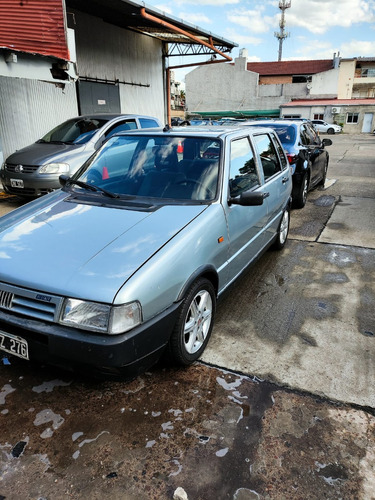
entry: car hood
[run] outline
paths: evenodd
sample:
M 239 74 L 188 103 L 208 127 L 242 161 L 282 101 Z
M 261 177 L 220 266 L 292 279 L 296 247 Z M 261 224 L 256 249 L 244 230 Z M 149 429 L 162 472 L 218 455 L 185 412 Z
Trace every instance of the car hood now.
M 0 221 L 0 281 L 48 293 L 97 301 L 111 303 L 120 287 L 149 259 L 164 245 L 204 210 L 207 206 L 164 206 L 150 212 L 90 205 L 66 201 L 60 200 L 30 214 L 30 210 L 18 211 L 17 219 L 3 228 Z
M 36 143 L 21 149 L 9 156 L 6 160 L 6 162 L 11 164 L 34 165 L 43 165 L 52 161 L 55 162 L 62 162 L 69 163 L 72 157 L 74 157 L 85 150 L 87 145 L 62 144 L 40 143 Z

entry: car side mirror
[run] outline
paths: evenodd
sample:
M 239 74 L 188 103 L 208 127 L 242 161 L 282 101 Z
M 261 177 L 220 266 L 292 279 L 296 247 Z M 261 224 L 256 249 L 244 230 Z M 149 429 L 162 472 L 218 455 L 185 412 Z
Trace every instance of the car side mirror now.
M 59 176 L 59 182 L 62 187 L 64 187 L 69 179 L 69 176 L 63 174 Z
M 230 205 L 234 204 L 244 206 L 258 206 L 263 204 L 264 198 L 264 193 L 246 191 L 248 192 L 243 192 L 239 197 L 229 198 L 228 203 Z
M 323 143 L 324 147 L 332 145 L 332 140 L 330 139 L 325 138 L 322 141 L 322 145 Z

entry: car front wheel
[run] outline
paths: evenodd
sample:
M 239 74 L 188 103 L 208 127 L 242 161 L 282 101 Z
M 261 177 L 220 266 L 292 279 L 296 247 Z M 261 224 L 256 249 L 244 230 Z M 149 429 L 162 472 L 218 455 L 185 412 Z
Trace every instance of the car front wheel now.
M 326 131 L 328 132 L 326 133 L 331 135 L 335 134 L 335 132 L 333 128 L 330 128 Z
M 188 365 L 197 360 L 203 352 L 209 340 L 213 326 L 216 304 L 215 290 L 211 282 L 205 278 L 198 278 L 191 286 L 184 297 L 178 318 L 170 339 L 169 346 L 170 357 L 179 364 Z

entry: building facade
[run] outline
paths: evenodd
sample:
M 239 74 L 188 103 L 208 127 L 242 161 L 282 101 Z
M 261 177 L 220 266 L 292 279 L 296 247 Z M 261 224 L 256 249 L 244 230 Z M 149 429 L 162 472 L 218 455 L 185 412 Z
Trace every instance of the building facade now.
M 245 50 L 234 64 L 227 64 L 216 67 L 202 67 L 194 70 L 186 75 L 186 98 L 189 115 L 197 114 L 202 116 L 275 117 L 290 117 L 314 119 L 321 119 L 343 125 L 344 131 L 351 133 L 371 133 L 375 127 L 374 101 L 375 91 L 375 58 L 342 59 L 335 53 L 332 60 L 293 61 L 247 63 L 247 55 Z
M 0 164 L 11 153 L 35 141 L 57 125 L 69 118 L 82 114 L 103 112 L 151 115 L 166 123 L 170 115 L 168 58 L 176 52 L 182 51 L 184 55 L 227 53 L 231 51 L 235 44 L 219 37 L 145 5 L 142 0 L 94 0 L 60 0 L 12 2 L 0 0 Z M 232 59 L 225 54 L 224 60 Z

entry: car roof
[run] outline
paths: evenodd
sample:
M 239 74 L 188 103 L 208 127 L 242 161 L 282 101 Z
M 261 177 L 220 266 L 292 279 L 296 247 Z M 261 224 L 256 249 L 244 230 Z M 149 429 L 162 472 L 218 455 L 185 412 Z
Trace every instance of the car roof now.
M 239 135 L 244 131 L 248 132 L 253 127 L 249 126 L 243 126 L 242 124 L 237 126 L 229 125 L 208 125 L 200 127 L 201 126 L 180 126 L 168 128 L 137 129 L 137 130 L 119 132 L 117 135 L 146 135 L 161 136 L 168 137 L 166 136 L 179 137 L 183 136 L 187 137 L 191 136 L 200 137 L 221 138 L 230 135 Z M 260 132 L 259 127 L 255 127 L 250 131 L 258 133 Z M 270 132 L 266 127 L 263 131 Z
M 276 124 L 277 125 L 284 125 L 293 126 L 297 127 L 302 124 L 306 122 L 304 121 L 296 120 L 296 121 L 292 119 L 277 119 L 271 120 L 258 120 L 250 121 L 246 123 L 247 127 L 252 125 L 256 127 L 262 126 L 267 127 L 271 127 Z

